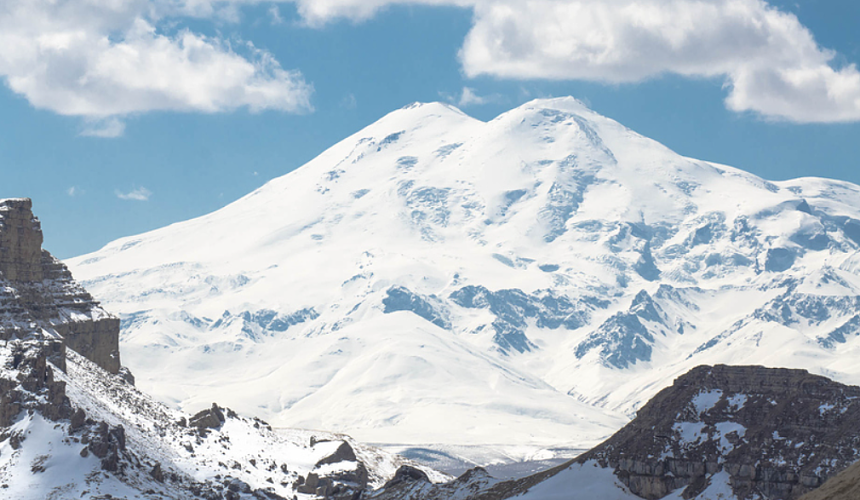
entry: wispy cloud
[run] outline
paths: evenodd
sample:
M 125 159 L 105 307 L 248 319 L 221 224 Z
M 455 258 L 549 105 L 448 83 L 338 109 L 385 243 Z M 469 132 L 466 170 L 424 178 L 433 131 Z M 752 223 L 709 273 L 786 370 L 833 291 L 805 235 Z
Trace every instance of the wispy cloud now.
M 348 93 L 341 101 L 341 107 L 350 110 L 356 109 L 358 103 L 356 98 L 353 93 Z
M 281 15 L 279 7 L 277 5 L 273 5 L 268 9 L 268 14 L 270 21 L 271 25 L 279 25 L 284 24 L 284 20 Z
M 455 94 L 451 94 L 443 92 L 439 92 L 440 97 L 447 101 L 460 107 L 477 106 L 500 102 L 504 99 L 501 94 L 481 95 L 473 88 L 469 87 L 463 87 L 459 95 Z
M 72 186 L 68 188 L 66 192 L 67 192 L 68 196 L 73 197 L 80 195 L 82 192 L 79 188 L 75 186 Z
M 463 87 L 458 103 L 459 107 L 465 107 L 475 105 L 482 105 L 499 102 L 502 98 L 501 94 L 479 95 L 473 88 L 467 87 Z
M 134 189 L 128 192 L 121 192 L 120 190 L 116 190 L 115 193 L 118 198 L 123 200 L 144 201 L 148 201 L 153 193 L 149 190 L 142 186 Z
M 105 138 L 114 138 L 122 136 L 125 130 L 125 123 L 120 119 L 116 117 L 110 117 L 102 119 L 88 119 L 84 120 L 83 128 L 79 134 L 83 136 Z

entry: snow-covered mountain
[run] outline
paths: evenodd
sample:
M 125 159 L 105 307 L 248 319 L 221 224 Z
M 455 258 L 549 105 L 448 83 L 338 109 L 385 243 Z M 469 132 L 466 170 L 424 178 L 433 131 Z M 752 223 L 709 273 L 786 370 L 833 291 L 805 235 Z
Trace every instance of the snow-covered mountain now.
M 572 98 L 533 101 L 484 123 L 444 104 L 415 104 L 394 112 L 327 150 L 314 160 L 213 214 L 119 241 L 68 262 L 75 275 L 110 310 L 122 316 L 122 356 L 143 389 L 180 408 L 195 409 L 215 399 L 245 414 L 259 415 L 276 425 L 346 431 L 363 441 L 411 445 L 449 443 L 486 446 L 504 444 L 510 456 L 526 457 L 552 445 L 588 448 L 620 427 L 641 405 L 680 374 L 700 364 L 759 364 L 803 368 L 849 383 L 860 383 L 860 251 L 860 187 L 844 182 L 812 178 L 773 183 L 734 168 L 686 158 L 590 110 Z

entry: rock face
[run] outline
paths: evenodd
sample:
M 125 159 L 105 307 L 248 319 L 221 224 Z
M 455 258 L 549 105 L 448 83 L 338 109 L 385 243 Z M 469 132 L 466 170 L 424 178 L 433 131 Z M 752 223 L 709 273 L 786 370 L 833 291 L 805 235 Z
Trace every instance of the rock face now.
M 634 420 L 602 444 L 576 459 L 581 464 L 592 461 L 615 470 L 615 474 L 632 493 L 648 500 L 656 500 L 682 488 L 684 498 L 693 498 L 705 489 L 714 475 L 724 471 L 737 498 L 795 499 L 816 488 L 854 462 L 860 445 L 860 388 L 840 384 L 802 370 L 775 369 L 753 366 L 718 366 L 697 367 L 679 378 L 645 405 Z
M 41 252 L 42 236 L 40 222 L 31 212 L 32 204 L 29 199 L 9 199 L 0 201 L 0 271 L 7 280 L 15 282 L 37 282 L 42 280 Z
M 68 268 L 41 247 L 43 239 L 39 220 L 32 214 L 32 202 L 28 199 L 0 199 L 0 340 L 31 337 L 60 338 L 69 347 L 115 375 L 120 369 L 118 336 L 120 323 L 119 319 L 105 312 L 89 293 L 75 282 Z

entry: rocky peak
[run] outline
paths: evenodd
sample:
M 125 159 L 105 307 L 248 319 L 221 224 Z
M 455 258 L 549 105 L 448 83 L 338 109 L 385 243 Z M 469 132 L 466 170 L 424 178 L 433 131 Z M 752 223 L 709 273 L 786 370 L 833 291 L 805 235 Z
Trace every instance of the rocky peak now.
M 119 332 L 119 320 L 103 310 L 90 294 L 75 282 L 67 267 L 42 248 L 43 237 L 39 220 L 33 215 L 31 199 L 0 199 L 0 340 L 39 338 L 61 339 L 65 345 L 83 355 L 111 373 L 118 374 L 120 367 L 118 338 Z

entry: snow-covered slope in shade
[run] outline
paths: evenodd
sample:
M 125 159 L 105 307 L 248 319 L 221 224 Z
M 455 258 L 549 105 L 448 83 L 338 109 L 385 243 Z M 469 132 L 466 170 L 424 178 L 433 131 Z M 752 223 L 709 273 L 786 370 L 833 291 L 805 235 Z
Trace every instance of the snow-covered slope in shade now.
M 416 104 L 392 113 L 336 145 L 311 162 L 210 215 L 111 243 L 98 252 L 68 261 L 76 277 L 123 320 L 122 346 L 125 360 L 145 390 L 185 409 L 218 399 L 244 413 L 260 415 L 275 424 L 347 431 L 363 441 L 406 444 L 449 443 L 463 444 L 589 447 L 621 426 L 627 416 L 678 375 L 696 365 L 726 362 L 801 367 L 850 383 L 860 383 L 860 366 L 854 362 L 860 346 L 860 187 L 823 178 L 770 182 L 733 168 L 685 158 L 568 98 L 533 101 L 484 123 L 444 104 Z

